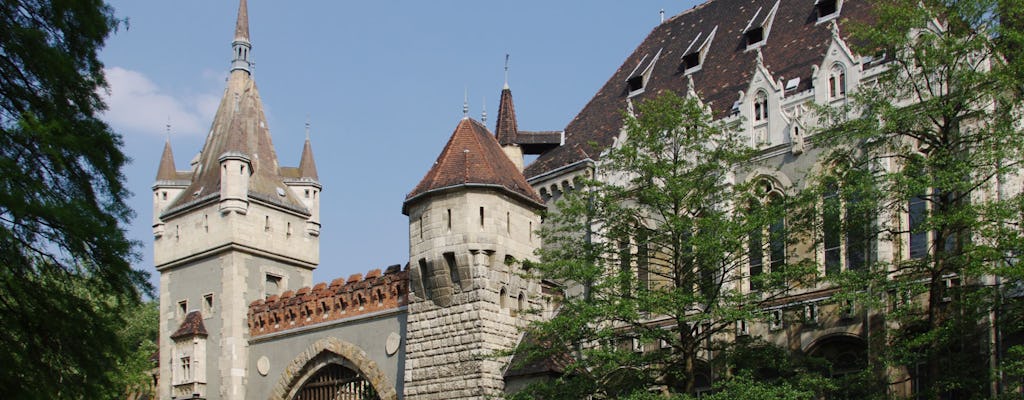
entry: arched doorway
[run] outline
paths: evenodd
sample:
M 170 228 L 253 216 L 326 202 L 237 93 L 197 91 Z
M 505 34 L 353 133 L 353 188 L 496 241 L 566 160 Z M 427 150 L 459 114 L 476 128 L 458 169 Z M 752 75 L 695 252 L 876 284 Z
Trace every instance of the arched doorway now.
M 380 398 L 371 384 L 357 372 L 343 365 L 335 363 L 328 363 L 303 383 L 301 387 L 295 393 L 294 400 L 376 400 Z
M 352 344 L 333 337 L 318 340 L 290 363 L 270 399 L 278 400 L 398 400 L 397 393 L 390 380 L 378 366 L 363 350 Z

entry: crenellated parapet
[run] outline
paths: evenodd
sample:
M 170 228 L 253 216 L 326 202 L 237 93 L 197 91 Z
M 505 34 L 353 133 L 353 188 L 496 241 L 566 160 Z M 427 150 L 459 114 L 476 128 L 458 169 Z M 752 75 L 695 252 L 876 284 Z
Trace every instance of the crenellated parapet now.
M 254 337 L 322 323 L 398 308 L 406 305 L 408 301 L 408 270 L 402 270 L 398 265 L 393 265 L 382 273 L 380 269 L 374 269 L 365 275 L 355 274 L 346 279 L 338 278 L 329 284 L 319 283 L 312 287 L 304 287 L 296 291 L 288 291 L 278 296 L 271 296 L 264 300 L 256 300 L 249 305 L 248 320 L 250 335 Z

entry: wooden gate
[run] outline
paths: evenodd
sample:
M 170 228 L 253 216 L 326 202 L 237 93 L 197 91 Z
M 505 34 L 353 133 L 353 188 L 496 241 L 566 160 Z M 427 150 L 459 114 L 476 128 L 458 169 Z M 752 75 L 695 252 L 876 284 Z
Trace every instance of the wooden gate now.
M 316 374 L 309 378 L 297 392 L 293 400 L 377 400 L 379 397 L 371 384 L 355 371 L 342 365 L 332 363 L 324 366 Z

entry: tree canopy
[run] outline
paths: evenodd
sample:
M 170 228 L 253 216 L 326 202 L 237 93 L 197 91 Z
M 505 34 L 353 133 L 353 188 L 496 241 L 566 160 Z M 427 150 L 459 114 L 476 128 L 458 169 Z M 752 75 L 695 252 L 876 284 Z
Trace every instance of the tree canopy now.
M 844 291 L 837 297 L 854 299 L 876 310 L 885 310 L 885 331 L 872 346 L 881 368 L 893 368 L 890 380 L 908 379 L 920 395 L 936 399 L 951 393 L 958 397 L 988 397 L 1001 390 L 990 366 L 998 359 L 998 346 L 989 336 L 1014 333 L 1000 328 L 1006 316 L 1007 289 L 1021 285 L 1021 268 L 1016 260 L 1024 245 L 1020 223 L 1024 211 L 1020 188 L 1023 147 L 1020 59 L 1012 56 L 1020 39 L 1019 24 L 1005 24 L 993 17 L 1006 16 L 1009 22 L 1020 17 L 1001 13 L 1012 1 L 976 0 L 886 0 L 873 3 L 878 22 L 854 30 L 857 53 L 884 56 L 885 68 L 877 77 L 857 88 L 848 107 L 820 108 L 825 127 L 817 136 L 827 148 L 820 164 L 833 166 L 815 178 L 814 195 L 836 200 L 824 201 L 825 211 L 855 216 L 842 223 L 845 237 L 870 237 L 892 245 L 892 253 L 869 255 L 868 267 L 825 276 Z M 1010 7 L 1014 15 L 1020 8 Z
M 130 268 L 137 256 L 122 227 L 133 214 L 124 202 L 128 194 L 121 170 L 129 160 L 121 150 L 122 139 L 96 115 L 105 108 L 99 93 L 107 87 L 97 52 L 118 24 L 111 8 L 100 0 L 16 0 L 0 2 L 0 211 L 0 329 L 5 333 L 0 339 L 0 391 L 11 398 L 98 398 L 117 385 L 116 364 L 131 348 L 116 335 L 123 321 L 122 310 L 139 302 L 140 294 L 149 289 L 145 273 Z

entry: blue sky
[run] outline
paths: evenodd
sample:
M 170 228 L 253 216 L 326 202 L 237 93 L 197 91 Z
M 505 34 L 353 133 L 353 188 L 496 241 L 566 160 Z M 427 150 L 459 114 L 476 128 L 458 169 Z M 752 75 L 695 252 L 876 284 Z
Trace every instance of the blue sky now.
M 292 1 L 250 0 L 249 10 L 255 72 L 279 159 L 284 166 L 297 166 L 308 115 L 314 152 L 324 190 L 321 205 L 321 266 L 313 273 L 316 282 L 408 262 L 407 218 L 401 214 L 401 202 L 431 166 L 462 115 L 464 93 L 468 90 L 471 117 L 479 119 L 485 102 L 492 130 L 504 74 L 505 53 L 511 54 L 509 79 L 521 130 L 562 130 L 659 21 L 659 10 L 665 9 L 666 18 L 693 7 L 698 1 L 444 1 Z M 237 1 L 164 1 L 112 0 L 117 15 L 129 22 L 110 38 L 101 54 L 111 88 L 105 118 L 125 139 L 125 152 L 134 160 L 125 173 L 134 197 L 129 201 L 137 216 L 128 228 L 130 237 L 141 243 L 139 267 L 153 273 L 151 188 L 170 119 L 172 144 L 178 169 L 186 169 L 190 159 L 200 150 L 223 89 L 229 66 Z

